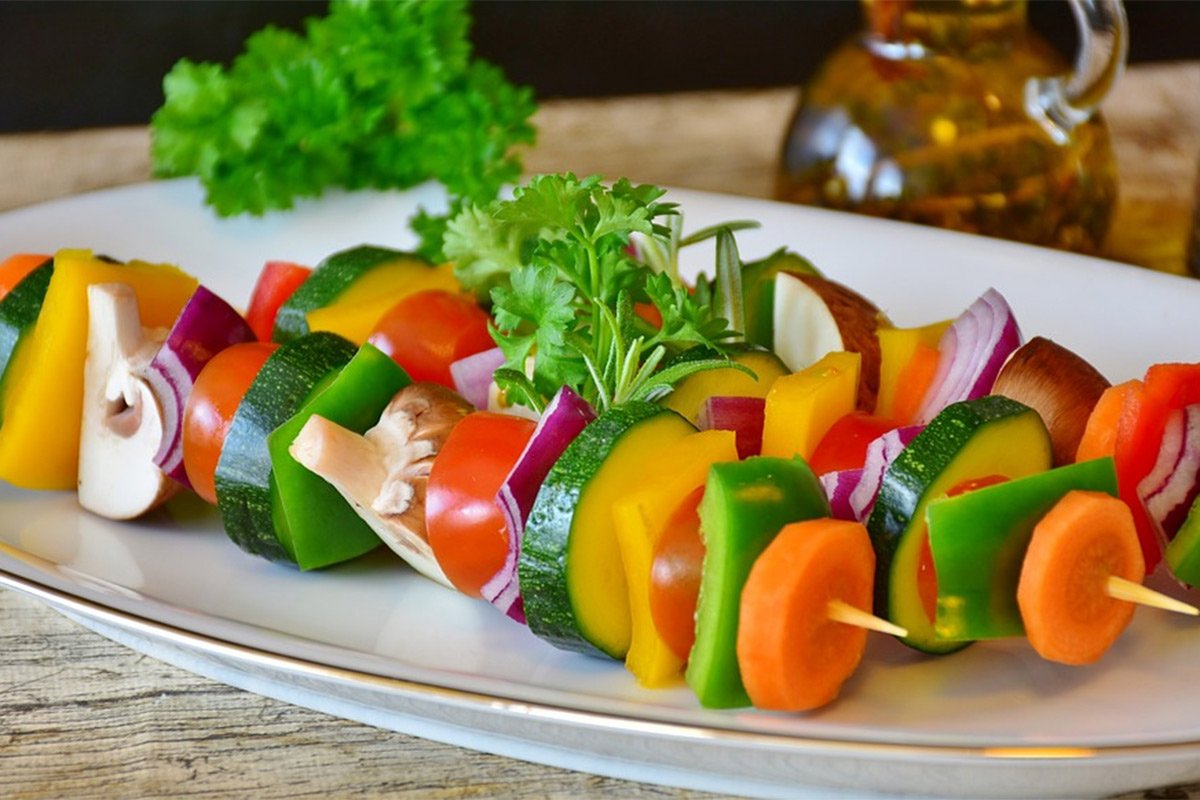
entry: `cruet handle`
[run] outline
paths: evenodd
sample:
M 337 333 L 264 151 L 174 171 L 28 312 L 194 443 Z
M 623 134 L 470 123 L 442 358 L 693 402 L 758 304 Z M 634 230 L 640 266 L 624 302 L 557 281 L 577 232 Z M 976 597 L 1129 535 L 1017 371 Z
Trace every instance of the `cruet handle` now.
M 1026 85 L 1026 109 L 1056 142 L 1062 144 L 1067 142 L 1073 129 L 1090 118 L 1123 71 L 1128 47 L 1128 32 L 1125 10 L 1121 0 L 1069 0 L 1079 32 L 1080 42 L 1073 71 L 1066 76 L 1032 77 Z

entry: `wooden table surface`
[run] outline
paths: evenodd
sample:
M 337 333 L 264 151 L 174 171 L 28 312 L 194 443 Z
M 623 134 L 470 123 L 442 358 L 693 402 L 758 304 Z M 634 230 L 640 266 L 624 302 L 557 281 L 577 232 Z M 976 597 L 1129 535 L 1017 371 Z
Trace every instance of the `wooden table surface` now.
M 252 796 L 256 797 L 345 796 L 494 797 L 701 797 L 696 793 L 585 775 L 477 753 L 367 727 L 236 690 L 141 656 L 83 629 L 28 598 L 0 590 L 0 797 Z M 545 103 L 539 114 L 540 143 L 525 159 L 530 172 L 569 170 L 751 196 L 769 196 L 778 142 L 796 95 L 788 90 L 763 90 Z M 1200 145 L 1200 62 L 1130 68 L 1104 107 L 1115 137 L 1121 180 L 1121 202 L 1106 253 L 1112 259 L 1182 273 Z M 141 181 L 149 178 L 148 135 L 143 127 L 73 133 L 0 136 L 0 210 L 92 189 Z M 1200 798 L 1200 785 L 1147 792 L 1146 797 Z

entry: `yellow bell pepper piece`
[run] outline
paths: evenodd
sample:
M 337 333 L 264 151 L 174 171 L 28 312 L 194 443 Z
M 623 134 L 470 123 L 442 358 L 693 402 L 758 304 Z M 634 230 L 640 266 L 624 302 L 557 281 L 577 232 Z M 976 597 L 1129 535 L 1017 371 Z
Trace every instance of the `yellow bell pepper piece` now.
M 684 665 L 659 634 L 652 618 L 650 604 L 650 578 L 654 549 L 671 515 L 692 492 L 705 484 L 711 464 L 739 460 L 733 431 L 709 430 L 688 435 L 667 447 L 661 456 L 674 467 L 651 476 L 634 491 L 618 498 L 613 507 L 614 522 L 629 592 L 629 602 L 632 627 L 630 644 L 626 657 L 626 667 L 644 687 L 659 688 L 680 679 Z
M 403 298 L 415 292 L 434 289 L 455 292 L 461 291 L 461 287 L 454 275 L 452 263 L 434 267 L 415 259 L 401 259 L 383 263 L 362 275 L 331 304 L 308 312 L 306 317 L 310 331 L 327 331 L 339 334 L 358 345 L 365 342 L 382 316 Z
M 806 460 L 810 458 L 820 440 L 836 420 L 855 409 L 861 366 L 861 354 L 854 352 L 832 352 L 802 371 L 779 378 L 766 398 L 762 450 L 762 455 L 789 458 L 797 455 Z
M 893 418 L 898 383 L 905 367 L 909 362 L 920 345 L 936 349 L 944 332 L 954 320 L 945 320 L 924 326 L 912 328 L 880 328 L 877 332 L 880 348 L 880 383 L 874 414 L 889 419 Z
M 94 257 L 90 251 L 64 250 L 55 255 L 54 271 L 35 327 L 12 363 L 2 403 L 4 424 L 0 433 L 0 478 L 14 485 L 32 489 L 72 489 L 76 487 L 88 324 L 87 287 L 92 284 L 123 283 L 134 288 L 144 327 L 170 327 L 197 286 L 197 280 L 173 266 L 134 261 L 127 264 L 113 264 Z
M 661 401 L 663 405 L 679 413 L 693 423 L 697 422 L 701 407 L 708 398 L 714 396 L 731 396 L 765 398 L 777 377 L 788 374 L 786 366 L 771 352 L 760 350 L 747 350 L 730 354 L 730 359 L 754 372 L 754 377 L 733 368 L 721 368 L 706 370 L 686 377 Z

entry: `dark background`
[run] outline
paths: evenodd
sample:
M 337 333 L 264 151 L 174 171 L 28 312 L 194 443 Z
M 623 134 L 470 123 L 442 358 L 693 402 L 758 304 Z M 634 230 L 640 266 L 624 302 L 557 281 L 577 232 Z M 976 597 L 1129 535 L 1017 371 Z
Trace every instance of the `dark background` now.
M 481 0 L 472 7 L 476 53 L 503 67 L 512 80 L 532 86 L 540 98 L 613 95 L 713 88 L 798 85 L 834 46 L 860 27 L 860 4 L 851 0 L 733 1 L 539 0 Z M 0 0 L 0 131 L 25 131 L 145 123 L 162 101 L 161 78 L 180 57 L 228 63 L 251 32 L 269 23 L 298 30 L 304 17 L 324 13 L 326 2 L 239 0 L 107 0 L 87 2 Z M 1200 59 L 1200 3 L 1193 0 L 1128 0 L 1131 35 L 1130 61 Z M 1074 53 L 1074 25 L 1067 2 L 1031 1 L 1030 22 L 1065 53 Z

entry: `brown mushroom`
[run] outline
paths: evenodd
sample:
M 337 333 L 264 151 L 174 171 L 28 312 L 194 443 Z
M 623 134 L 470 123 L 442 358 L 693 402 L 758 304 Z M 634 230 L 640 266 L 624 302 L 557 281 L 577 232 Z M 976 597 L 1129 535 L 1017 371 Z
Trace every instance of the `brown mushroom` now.
M 425 526 L 425 491 L 434 459 L 456 423 L 474 408 L 457 394 L 435 383 L 417 383 L 404 388 L 392 399 L 375 426 L 361 436 L 317 415 L 310 418 L 288 450 L 300 464 L 329 482 L 393 551 L 424 575 L 447 586 L 452 586 L 441 570 L 428 543 Z

